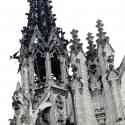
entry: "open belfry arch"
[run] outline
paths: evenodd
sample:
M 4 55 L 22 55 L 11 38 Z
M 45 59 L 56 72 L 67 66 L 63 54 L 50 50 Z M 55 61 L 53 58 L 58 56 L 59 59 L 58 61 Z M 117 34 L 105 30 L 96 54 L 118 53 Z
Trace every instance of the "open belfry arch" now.
M 104 31 L 102 21 L 98 20 L 96 26 L 98 30 L 96 43 L 92 34 L 93 33 L 88 33 L 86 39 L 88 42 L 87 52 L 83 52 L 82 43 L 78 36 L 78 30 L 73 29 L 71 32 L 72 39 L 68 41 L 65 37 L 65 33 L 62 28 L 56 27 L 56 21 L 55 14 L 52 13 L 52 8 L 50 0 L 28 0 L 30 6 L 29 13 L 26 13 L 28 20 L 27 26 L 23 27 L 22 34 L 22 38 L 20 41 L 21 47 L 19 51 L 10 57 L 19 60 L 19 67 L 18 72 L 21 76 L 21 81 L 17 82 L 17 86 L 12 98 L 13 99 L 12 106 L 14 110 L 14 115 L 12 119 L 10 119 L 10 125 L 125 125 L 125 117 L 123 107 L 123 96 L 121 93 L 121 88 L 124 84 L 125 58 L 117 69 L 114 68 L 114 50 L 109 42 L 109 38 Z

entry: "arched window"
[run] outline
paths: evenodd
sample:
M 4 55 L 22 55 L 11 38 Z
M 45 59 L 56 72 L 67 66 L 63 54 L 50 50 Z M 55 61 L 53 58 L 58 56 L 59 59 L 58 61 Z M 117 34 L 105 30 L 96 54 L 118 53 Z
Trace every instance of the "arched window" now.
M 53 54 L 51 58 L 51 66 L 52 72 L 56 78 L 57 80 L 61 80 L 61 72 L 60 61 L 59 57 L 57 53 L 53 53 Z
M 46 78 L 46 72 L 45 59 L 44 54 L 38 53 L 37 52 L 36 57 L 34 61 L 34 66 L 35 72 L 41 82 L 45 82 Z

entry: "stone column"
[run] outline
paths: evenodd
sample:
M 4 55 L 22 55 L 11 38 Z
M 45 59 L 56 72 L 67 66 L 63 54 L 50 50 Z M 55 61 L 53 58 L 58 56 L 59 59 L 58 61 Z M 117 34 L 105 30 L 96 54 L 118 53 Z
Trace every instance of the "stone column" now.
M 24 58 L 24 59 L 21 69 L 21 77 L 22 89 L 25 96 L 29 99 L 29 86 L 30 82 L 29 71 L 30 73 L 29 68 L 29 62 L 28 58 Z
M 34 73 L 32 69 L 31 71 L 31 65 L 33 69 L 33 63 L 31 64 L 29 59 L 32 59 L 29 57 L 26 58 L 24 58 L 23 61 L 21 69 L 21 78 L 22 90 L 23 94 L 27 100 L 23 100 L 23 101 L 28 103 L 25 104 L 24 102 L 23 106 L 21 106 L 19 115 L 18 116 L 17 121 L 17 125 L 21 125 L 22 123 L 21 124 L 21 119 L 22 115 L 23 115 L 25 114 L 28 118 L 27 124 L 30 125 L 31 123 L 32 125 L 31 120 L 30 118 L 32 114 L 31 109 L 32 111 L 31 97 L 29 89 L 30 91 L 30 85 L 33 84 L 34 80 L 33 79 L 34 74 L 33 76 L 33 72 Z M 26 109 L 23 107 L 27 107 L 27 109 Z
M 50 55 L 47 51 L 46 56 L 46 62 L 45 60 L 46 64 L 46 80 L 49 80 L 49 78 L 51 74 L 51 60 Z
M 61 74 L 62 82 L 63 80 L 64 84 L 67 84 L 67 81 L 66 74 L 67 76 L 66 71 L 66 63 L 65 65 L 66 61 L 65 58 L 62 56 L 60 56 L 61 69 Z
M 50 79 L 51 71 L 51 60 L 50 55 L 47 51 L 46 56 L 46 83 L 44 84 L 47 84 L 47 81 L 49 85 L 48 92 L 50 92 L 51 98 L 50 96 L 50 101 L 52 105 L 51 109 L 50 110 L 50 121 L 51 125 L 56 125 L 57 124 L 56 121 L 56 116 L 55 112 L 56 114 L 55 103 L 55 97 L 53 93 L 53 90 L 51 88 L 54 84 L 54 83 L 53 79 Z
M 29 64 L 29 83 L 32 87 L 34 83 L 34 68 L 33 57 L 31 55 L 28 60 Z

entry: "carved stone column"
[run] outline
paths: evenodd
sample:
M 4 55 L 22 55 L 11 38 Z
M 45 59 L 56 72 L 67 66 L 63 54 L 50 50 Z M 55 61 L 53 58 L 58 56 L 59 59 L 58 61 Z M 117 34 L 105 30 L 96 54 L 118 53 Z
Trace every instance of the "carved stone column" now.
M 21 125 L 23 124 L 21 120 L 22 120 L 23 116 L 26 117 L 27 121 L 24 122 L 27 122 L 27 125 L 31 125 L 32 124 L 31 122 L 31 118 L 30 118 L 32 114 L 31 109 L 32 111 L 31 97 L 30 92 L 30 88 L 34 81 L 33 80 L 34 73 L 33 66 L 33 62 L 31 65 L 31 58 L 29 57 L 25 58 L 24 57 L 23 61 L 20 73 L 21 73 L 21 77 L 22 91 L 22 96 L 24 100 L 22 100 L 22 106 L 21 104 L 17 120 L 17 125 Z
M 62 56 L 60 56 L 61 68 L 61 75 L 62 81 L 66 84 L 67 84 L 67 80 L 66 75 L 67 77 L 66 70 L 66 61 L 64 57 Z
M 51 74 L 51 62 L 50 55 L 47 51 L 46 56 L 46 62 L 45 60 L 46 64 L 46 80 L 48 80 Z
M 29 83 L 32 87 L 34 83 L 34 68 L 33 57 L 30 56 L 28 60 L 29 64 Z
M 29 97 L 29 87 L 30 81 L 29 72 L 30 74 L 29 66 L 29 62 L 28 58 L 24 58 L 23 63 L 21 69 L 21 77 L 22 89 L 24 94 L 28 99 Z

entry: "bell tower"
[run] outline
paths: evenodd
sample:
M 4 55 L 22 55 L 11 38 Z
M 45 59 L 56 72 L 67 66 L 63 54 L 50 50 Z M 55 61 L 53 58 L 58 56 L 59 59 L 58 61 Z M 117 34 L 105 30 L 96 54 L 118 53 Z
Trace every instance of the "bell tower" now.
M 59 124 L 63 124 L 66 120 L 66 106 L 65 102 L 67 93 L 65 89 L 65 85 L 67 84 L 67 61 L 68 53 L 66 47 L 68 43 L 64 36 L 65 33 L 63 32 L 62 28 L 57 27 L 55 21 L 55 14 L 52 14 L 52 10 L 51 1 L 47 0 L 28 0 L 30 7 L 29 13 L 25 13 L 28 17 L 28 22 L 26 27 L 23 27 L 22 33 L 23 37 L 20 41 L 21 45 L 18 58 L 19 64 L 19 70 L 18 70 L 21 75 L 21 81 L 20 90 L 16 90 L 13 96 L 13 107 L 15 111 L 14 119 L 11 122 L 15 120 L 15 125 L 34 125 L 45 124 L 49 125 L 51 121 L 51 125 Z M 65 111 L 62 114 L 61 111 Z

